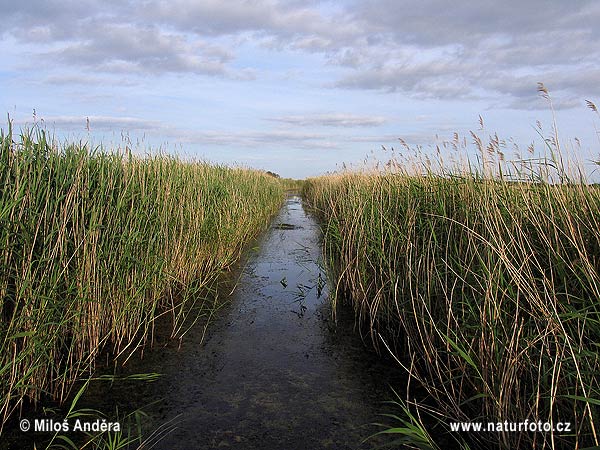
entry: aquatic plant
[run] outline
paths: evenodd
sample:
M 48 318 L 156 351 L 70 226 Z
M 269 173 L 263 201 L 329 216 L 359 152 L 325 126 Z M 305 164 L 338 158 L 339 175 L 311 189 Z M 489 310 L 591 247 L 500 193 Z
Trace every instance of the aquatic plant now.
M 183 161 L 175 157 L 162 155 L 138 157 L 127 147 L 118 151 L 90 148 L 87 144 L 57 143 L 39 126 L 15 136 L 9 121 L 8 131 L 0 131 L 0 333 L 0 425 L 26 401 L 35 403 L 44 397 L 66 400 L 75 380 L 94 371 L 98 355 L 105 353 L 125 359 L 152 337 L 154 320 L 161 315 L 170 317 L 174 338 L 184 335 L 187 314 L 192 311 L 200 317 L 208 318 L 215 304 L 205 301 L 214 280 L 238 258 L 244 245 L 266 225 L 283 200 L 283 189 L 279 181 L 263 172 Z
M 324 246 L 337 287 L 334 302 L 349 301 L 377 346 L 384 351 L 383 341 L 412 377 L 398 419 L 402 423 L 387 430 L 419 438 L 411 443 L 429 448 L 442 435 L 424 436 L 432 421 L 449 432 L 449 422 L 519 422 L 571 422 L 571 432 L 521 433 L 505 432 L 456 434 L 473 446 L 483 448 L 578 448 L 599 444 L 600 396 L 600 302 L 600 188 L 586 181 L 583 170 L 559 142 L 555 123 L 550 136 L 544 139 L 541 154 L 533 146 L 510 161 L 505 155 L 507 144 L 494 133 L 486 140 L 483 130 L 471 133 L 470 139 L 455 137 L 434 149 L 432 157 L 401 142 L 412 158 L 397 154 L 388 161 L 361 171 L 348 171 L 307 180 L 302 194 L 320 213 L 324 234 Z M 426 391 L 426 403 L 414 398 L 416 385 Z

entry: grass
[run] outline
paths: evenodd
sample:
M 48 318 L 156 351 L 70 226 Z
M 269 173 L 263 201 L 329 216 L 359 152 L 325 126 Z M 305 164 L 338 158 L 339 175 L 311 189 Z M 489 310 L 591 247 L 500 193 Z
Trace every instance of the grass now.
M 169 156 L 136 157 L 128 149 L 115 153 L 81 144 L 56 144 L 43 129 L 35 128 L 15 136 L 9 124 L 8 130 L 0 132 L 0 294 L 3 301 L 0 307 L 0 420 L 2 424 L 24 405 L 50 397 L 63 401 L 68 397 L 75 381 L 94 372 L 98 355 L 106 353 L 124 358 L 151 339 L 154 320 L 164 314 L 171 319 L 174 337 L 185 333 L 186 314 L 192 310 L 209 315 L 213 305 L 205 300 L 214 280 L 237 259 L 244 245 L 266 226 L 283 199 L 283 186 L 277 179 L 263 172 L 209 165 L 201 162 L 185 162 Z
M 446 432 L 450 421 L 499 422 L 571 422 L 572 433 L 475 433 L 454 436 L 463 448 L 580 448 L 600 445 L 600 187 L 588 183 L 564 150 L 554 127 L 541 156 L 531 154 L 511 162 L 505 158 L 506 144 L 494 134 L 487 140 L 472 132 L 472 146 L 457 135 L 429 158 L 418 148 L 410 159 L 397 154 L 373 170 L 355 170 L 306 180 L 302 195 L 318 210 L 324 227 L 324 246 L 337 287 L 334 301 L 349 301 L 379 348 L 385 343 L 412 377 L 397 417 L 399 424 L 384 431 L 403 435 L 402 441 L 419 448 L 445 448 L 438 430 L 426 436 L 421 416 L 427 416 Z M 427 395 L 417 400 L 411 387 L 421 387 Z M 466 150 L 475 147 L 477 161 Z M 444 155 L 451 155 L 453 162 L 443 161 Z
M 69 427 L 68 431 L 56 431 L 46 445 L 46 450 L 80 450 L 87 449 L 106 450 L 151 448 L 176 428 L 177 416 L 158 427 L 144 438 L 143 425 L 147 416 L 141 408 L 126 414 L 121 413 L 117 408 L 109 416 L 98 410 L 78 407 L 78 401 L 83 397 L 91 382 L 112 383 L 119 380 L 113 376 L 102 376 L 97 378 L 86 380 L 78 390 L 71 400 L 67 410 L 58 422 L 65 420 Z M 120 424 L 119 430 L 93 431 L 74 431 L 78 419 L 83 423 L 92 423 L 96 421 Z M 131 379 L 137 382 L 152 382 L 160 375 L 153 373 L 148 374 L 137 374 L 120 379 L 123 380 Z M 52 411 L 44 410 L 45 415 L 57 415 Z

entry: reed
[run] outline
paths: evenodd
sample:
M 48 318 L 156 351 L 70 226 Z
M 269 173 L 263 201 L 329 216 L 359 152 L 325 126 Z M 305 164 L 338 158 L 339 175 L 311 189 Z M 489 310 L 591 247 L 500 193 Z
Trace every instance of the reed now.
M 201 162 L 185 162 L 170 156 L 136 157 L 127 149 L 115 153 L 81 144 L 58 144 L 38 127 L 15 136 L 9 123 L 8 131 L 0 131 L 0 348 L 0 423 L 4 423 L 24 402 L 37 402 L 48 395 L 61 401 L 67 398 L 75 380 L 93 372 L 98 355 L 104 352 L 125 357 L 150 339 L 155 318 L 164 314 L 171 317 L 174 335 L 179 337 L 187 330 L 183 325 L 188 311 L 209 315 L 213 304 L 205 301 L 207 291 L 218 276 L 238 258 L 244 245 L 266 226 L 283 199 L 283 189 L 279 181 L 263 172 L 209 165 Z
M 402 435 L 401 441 L 422 448 L 445 448 L 438 431 L 423 435 L 433 425 L 422 417 L 433 416 L 436 429 L 448 430 L 449 422 L 571 422 L 571 433 L 517 433 L 513 432 L 454 434 L 468 448 L 582 448 L 600 443 L 600 302 L 600 187 L 585 182 L 581 171 L 563 157 L 558 139 L 553 136 L 545 140 L 546 152 L 509 162 L 504 155 L 505 144 L 494 134 L 486 141 L 477 133 L 472 133 L 472 144 L 456 136 L 437 151 L 437 158 L 425 158 L 421 149 L 411 149 L 418 159 L 395 156 L 375 170 L 356 170 L 310 179 L 304 184 L 303 195 L 319 212 L 324 230 L 324 246 L 337 287 L 334 301 L 349 301 L 379 348 L 385 343 L 412 377 L 398 418 L 402 423 L 385 433 Z M 474 147 L 477 159 L 460 151 Z M 454 154 L 452 165 L 441 160 L 447 154 Z M 428 394 L 416 399 L 417 386 Z

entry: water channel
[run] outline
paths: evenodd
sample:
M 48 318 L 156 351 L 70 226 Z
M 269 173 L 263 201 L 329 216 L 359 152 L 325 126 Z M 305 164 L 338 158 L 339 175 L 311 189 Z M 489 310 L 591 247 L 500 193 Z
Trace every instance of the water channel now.
M 392 398 L 390 387 L 402 383 L 400 369 L 392 362 L 373 353 L 367 337 L 364 342 L 356 331 L 352 312 L 340 308 L 334 321 L 328 299 L 329 288 L 322 262 L 320 227 L 297 195 L 290 195 L 269 228 L 243 258 L 236 287 L 230 299 L 205 332 L 202 326 L 195 327 L 185 336 L 179 349 L 175 343 L 146 350 L 143 359 L 135 358 L 122 369 L 124 374 L 154 372 L 163 374 L 156 382 L 113 383 L 112 387 L 91 388 L 90 395 L 83 405 L 104 410 L 117 407 L 122 411 L 140 407 L 149 415 L 145 420 L 157 434 L 152 440 L 154 449 L 175 450 L 231 448 L 272 450 L 361 449 L 373 448 L 374 441 L 363 442 L 364 438 L 380 430 L 371 423 L 383 420 L 377 415 L 390 409 L 383 402 Z

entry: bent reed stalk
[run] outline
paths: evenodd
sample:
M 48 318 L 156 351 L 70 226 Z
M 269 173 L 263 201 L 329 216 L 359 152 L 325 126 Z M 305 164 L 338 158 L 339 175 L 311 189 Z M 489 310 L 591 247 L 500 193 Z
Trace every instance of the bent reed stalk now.
M 512 165 L 505 160 L 498 137 L 493 135 L 487 145 L 473 132 L 481 164 L 477 166 L 460 159 L 461 168 L 450 170 L 420 158 L 410 169 L 406 160 L 394 156 L 381 170 L 348 171 L 307 180 L 302 194 L 320 213 L 324 231 L 324 245 L 337 287 L 334 301 L 348 300 L 379 346 L 383 338 L 418 385 L 427 391 L 428 400 L 421 404 L 407 387 L 405 408 L 412 404 L 411 420 L 429 413 L 438 427 L 448 430 L 449 421 L 464 422 L 571 422 L 571 433 L 475 433 L 453 436 L 469 448 L 580 448 L 600 443 L 600 188 L 568 175 L 555 140 L 553 154 L 543 158 L 536 171 L 533 159 Z M 437 431 L 429 436 L 403 440 L 422 448 L 445 448 Z M 385 433 L 409 434 L 414 431 L 406 423 Z M 448 147 L 452 153 L 467 143 L 456 136 Z
M 129 150 L 116 154 L 78 144 L 57 145 L 38 127 L 14 137 L 10 123 L 8 131 L 0 133 L 0 356 L 0 424 L 4 423 L 26 399 L 35 403 L 47 395 L 64 401 L 76 380 L 93 371 L 97 357 L 102 351 L 127 356 L 148 340 L 156 317 L 161 314 L 172 314 L 173 335 L 181 336 L 186 314 L 193 309 L 195 314 L 208 316 L 215 305 L 206 301 L 208 291 L 219 274 L 237 260 L 244 245 L 265 227 L 282 202 L 283 189 L 279 181 L 263 172 L 183 161 L 171 156 L 134 157 Z

